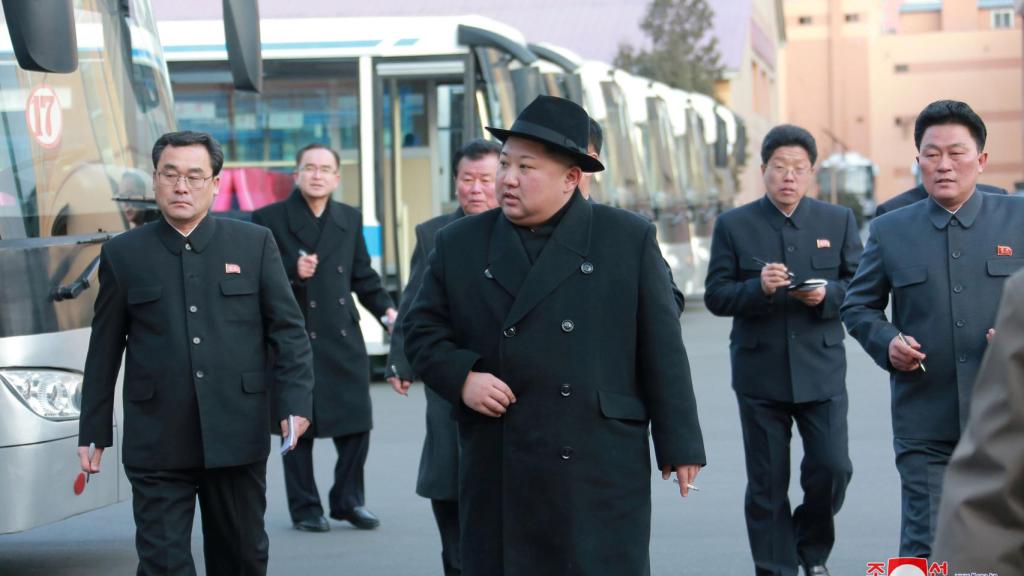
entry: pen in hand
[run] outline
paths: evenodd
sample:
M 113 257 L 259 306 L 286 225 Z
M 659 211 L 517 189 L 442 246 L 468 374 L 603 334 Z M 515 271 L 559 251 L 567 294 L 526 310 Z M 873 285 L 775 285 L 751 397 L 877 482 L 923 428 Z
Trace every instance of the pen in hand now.
M 763 260 L 756 257 L 751 257 L 753 261 L 754 261 L 762 266 L 766 266 L 770 264 Z M 796 275 L 787 269 L 786 272 L 787 276 L 792 279 Z
M 911 346 L 902 333 L 903 332 L 898 332 L 897 336 L 902 343 L 912 348 Z M 918 363 L 922 372 L 926 373 L 927 371 L 923 362 L 923 361 L 918 362 Z

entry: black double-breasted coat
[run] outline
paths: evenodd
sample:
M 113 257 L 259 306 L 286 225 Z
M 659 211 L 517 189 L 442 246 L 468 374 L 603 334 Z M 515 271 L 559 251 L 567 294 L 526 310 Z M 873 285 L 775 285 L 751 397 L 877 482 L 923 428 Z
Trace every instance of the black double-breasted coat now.
M 116 378 L 124 355 L 124 402 L 123 463 L 128 466 L 150 469 L 212 468 L 243 465 L 266 460 L 270 448 L 267 420 L 273 402 L 265 372 L 268 348 L 274 352 L 274 373 L 278 383 L 275 412 L 312 417 L 312 357 L 299 310 L 291 293 L 272 236 L 264 229 L 248 223 L 206 216 L 186 239 L 163 219 L 119 235 L 102 246 L 99 270 L 99 291 L 84 376 L 79 445 L 105 447 L 112 445 L 112 417 Z
M 458 466 L 459 458 L 457 425 L 452 416 L 452 405 L 430 388 L 426 388 L 426 432 L 417 476 L 416 491 L 420 496 L 436 500 L 458 501 Z M 407 380 L 416 380 L 416 375 L 405 356 L 403 318 L 408 312 L 421 285 L 428 266 L 428 256 L 433 250 L 435 236 L 440 229 L 464 216 L 464 211 L 460 208 L 453 212 L 433 218 L 415 227 L 417 243 L 411 261 L 410 277 L 400 304 L 398 322 L 392 334 L 388 359 L 388 375 L 396 375 Z
M 316 437 L 336 437 L 369 431 L 372 427 L 372 410 L 369 392 L 369 361 L 359 322 L 359 313 L 352 299 L 353 291 L 365 307 L 378 318 L 393 304 L 370 261 L 363 234 L 362 217 L 358 210 L 339 202 L 329 201 L 322 230 L 297 189 L 289 198 L 253 212 L 253 222 L 270 229 L 275 238 L 296 299 L 302 311 L 313 352 L 315 378 L 312 433 Z M 297 266 L 300 250 L 318 257 L 317 269 L 313 277 L 303 280 L 298 277 Z
M 406 350 L 423 381 L 455 406 L 460 436 L 460 507 L 462 534 L 463 573 L 469 576 L 642 575 L 649 569 L 651 465 L 649 459 L 649 426 L 659 465 L 704 464 L 705 456 L 678 314 L 653 226 L 627 211 L 589 203 L 576 196 L 532 266 L 516 230 L 499 209 L 454 222 L 439 232 L 422 287 L 404 321 Z M 461 401 L 461 388 L 469 370 L 492 373 L 510 386 L 518 399 L 501 418 L 491 418 L 472 411 Z

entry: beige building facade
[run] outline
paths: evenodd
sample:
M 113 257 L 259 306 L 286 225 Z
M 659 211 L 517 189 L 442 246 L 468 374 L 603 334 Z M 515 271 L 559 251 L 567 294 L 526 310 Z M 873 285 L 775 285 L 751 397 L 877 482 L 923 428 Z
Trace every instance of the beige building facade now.
M 1011 0 L 890 0 L 884 3 L 866 0 L 787 0 L 785 7 L 788 42 L 787 59 L 786 114 L 788 121 L 807 127 L 817 137 L 821 158 L 835 152 L 852 151 L 865 155 L 877 165 L 876 197 L 880 202 L 917 184 L 913 127 L 918 112 L 932 100 L 951 99 L 967 101 L 984 120 L 988 128 L 989 166 L 980 181 L 1013 190 L 1016 182 L 1024 179 L 1024 148 L 1022 135 L 1022 26 Z

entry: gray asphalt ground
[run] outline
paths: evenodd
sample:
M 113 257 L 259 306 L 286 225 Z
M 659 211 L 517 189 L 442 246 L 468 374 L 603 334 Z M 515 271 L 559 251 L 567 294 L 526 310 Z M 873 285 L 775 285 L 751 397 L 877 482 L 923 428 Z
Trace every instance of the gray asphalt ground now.
M 415 495 L 414 488 L 424 426 L 424 399 L 421 385 L 416 384 L 407 398 L 397 396 L 386 384 L 372 386 L 375 422 L 366 474 L 367 504 L 383 521 L 376 531 L 359 531 L 344 523 L 332 522 L 332 531 L 324 534 L 300 533 L 292 529 L 286 507 L 280 458 L 272 455 L 269 462 L 267 529 L 271 540 L 270 573 L 285 575 L 363 575 L 404 576 L 441 574 L 439 541 L 428 501 Z M 753 575 L 743 516 L 745 478 L 741 434 L 735 398 L 729 383 L 728 335 L 731 323 L 694 305 L 683 315 L 683 333 L 690 359 L 709 462 L 696 481 L 701 491 L 681 500 L 674 484 L 652 477 L 653 515 L 651 552 L 654 575 Z M 868 561 L 882 561 L 897 554 L 899 523 L 899 484 L 893 461 L 887 376 L 866 356 L 856 342 L 847 337 L 850 451 L 855 471 L 844 506 L 837 519 L 837 543 L 828 565 L 836 576 L 864 575 Z M 129 501 L 111 507 L 15 535 L 0 536 L 0 575 L 101 575 L 134 574 L 136 563 L 133 541 L 134 527 Z M 316 443 L 317 478 L 323 496 L 329 488 L 334 456 L 331 442 Z M 801 456 L 800 442 L 794 426 L 793 469 L 790 497 L 795 506 L 800 500 L 798 468 Z M 204 572 L 199 522 L 193 531 L 193 548 L 200 575 Z

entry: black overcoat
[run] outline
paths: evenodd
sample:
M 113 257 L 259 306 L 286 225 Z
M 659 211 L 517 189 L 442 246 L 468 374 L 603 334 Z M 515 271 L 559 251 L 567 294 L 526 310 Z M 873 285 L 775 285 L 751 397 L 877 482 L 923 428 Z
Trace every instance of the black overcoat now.
M 452 405 L 431 389 L 426 387 L 426 432 L 417 477 L 416 492 L 421 496 L 435 500 L 457 501 L 458 497 L 458 466 L 459 458 L 457 425 L 452 416 Z M 465 215 L 460 207 L 454 212 L 433 218 L 416 226 L 415 232 L 417 243 L 411 261 L 410 279 L 406 286 L 399 309 L 398 321 L 391 338 L 388 361 L 388 373 L 410 381 L 418 379 L 405 356 L 403 321 L 422 283 L 428 264 L 428 256 L 433 251 L 435 234 L 443 227 Z
M 359 312 L 351 299 L 353 291 L 365 307 L 378 318 L 393 304 L 371 263 L 363 235 L 362 216 L 355 208 L 330 200 L 322 233 L 300 192 L 296 190 L 289 198 L 253 212 L 253 222 L 270 229 L 276 239 L 284 267 L 303 315 L 313 352 L 315 378 L 312 433 L 316 437 L 335 437 L 368 431 L 372 428 L 372 409 L 369 391 L 369 362 L 359 322 Z M 319 256 L 315 276 L 303 281 L 296 273 L 299 250 Z
M 776 401 L 799 403 L 824 400 L 844 393 L 846 368 L 843 327 L 839 315 L 839 309 L 861 257 L 862 247 L 853 212 L 848 208 L 804 197 L 788 220 L 765 195 L 759 200 L 726 212 L 716 220 L 704 299 L 708 308 L 715 315 L 734 317 L 730 344 L 733 388 L 742 394 Z M 780 288 L 771 296 L 765 296 L 760 283 L 761 264 L 756 260 L 784 263 L 798 282 L 810 278 L 828 279 L 825 299 L 817 306 L 810 308 Z
M 248 223 L 206 216 L 187 240 L 162 219 L 119 235 L 102 246 L 99 270 L 99 290 L 84 377 L 79 445 L 111 446 L 115 381 L 124 355 L 124 402 L 123 463 L 129 466 L 151 469 L 211 468 L 243 465 L 267 459 L 270 445 L 266 421 L 271 411 L 270 387 L 265 374 L 268 348 L 275 353 L 274 372 L 278 381 L 276 412 L 311 417 L 313 377 L 310 345 L 302 326 L 302 317 L 287 282 L 273 238 L 266 230 Z
M 651 466 L 648 437 L 652 432 L 658 465 L 704 464 L 705 456 L 678 314 L 653 226 L 627 211 L 586 202 L 578 194 L 532 266 L 514 227 L 498 209 L 452 223 L 437 234 L 427 274 L 405 321 L 407 354 L 425 383 L 456 406 L 460 437 L 460 501 L 463 571 L 467 576 L 643 575 L 649 568 Z M 502 418 L 491 418 L 472 411 L 461 402 L 461 386 L 471 369 L 496 375 L 511 387 L 518 400 Z
M 1005 280 L 1024 265 L 1024 198 L 976 192 L 953 216 L 930 198 L 893 211 L 873 220 L 861 265 L 851 283 L 841 313 L 846 327 L 879 366 L 891 372 L 892 420 L 895 437 L 957 442 L 968 415 L 973 383 L 987 346 L 986 331 L 993 327 Z M 900 372 L 891 368 L 888 353 L 889 342 L 901 331 L 912 336 L 921 344 L 927 371 Z M 892 297 L 892 321 L 888 320 L 884 311 Z

